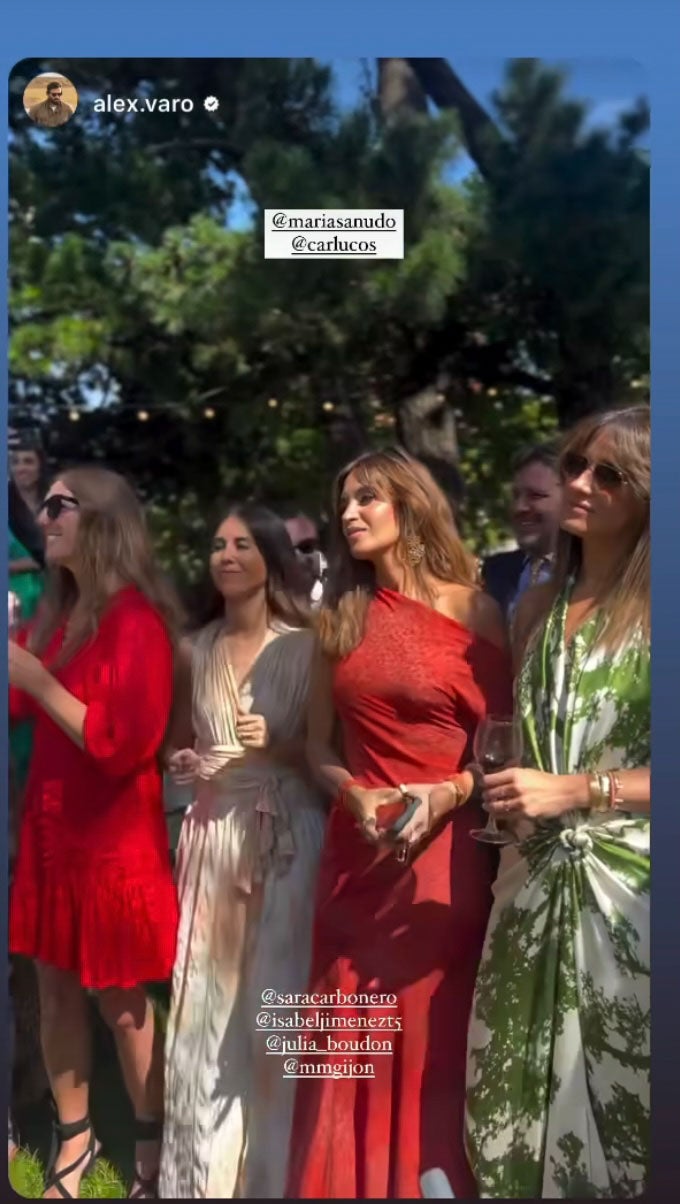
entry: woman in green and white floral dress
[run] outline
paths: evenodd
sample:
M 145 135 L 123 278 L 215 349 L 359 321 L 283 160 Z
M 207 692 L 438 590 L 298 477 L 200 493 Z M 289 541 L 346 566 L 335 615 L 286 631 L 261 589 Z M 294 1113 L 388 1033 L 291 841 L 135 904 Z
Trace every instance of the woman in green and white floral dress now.
M 484 785 L 487 810 L 510 825 L 517 842 L 504 847 L 473 1007 L 468 1046 L 467 1148 L 481 1198 L 621 1198 L 642 1195 L 648 1182 L 649 1120 L 649 858 L 650 665 L 649 654 L 649 410 L 643 406 L 586 419 L 568 437 L 560 457 L 565 501 L 554 580 L 525 596 L 517 615 L 514 636 L 518 655 L 517 702 L 523 730 L 523 767 L 486 776 Z

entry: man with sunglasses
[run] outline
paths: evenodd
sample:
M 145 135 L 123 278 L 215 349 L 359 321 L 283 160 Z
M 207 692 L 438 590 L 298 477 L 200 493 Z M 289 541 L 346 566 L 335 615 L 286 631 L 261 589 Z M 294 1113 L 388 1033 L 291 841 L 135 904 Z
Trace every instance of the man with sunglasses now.
M 525 451 L 515 460 L 512 490 L 511 522 L 518 546 L 517 550 L 495 554 L 487 559 L 483 567 L 483 577 L 486 590 L 494 597 L 511 621 L 518 602 L 525 590 L 548 579 L 552 570 L 552 558 L 559 527 L 562 491 L 557 462 L 556 448 L 551 444 L 536 445 Z
M 319 531 L 315 522 L 300 510 L 283 518 L 309 589 L 309 594 L 312 605 L 318 605 L 323 591 L 323 582 L 326 566 L 325 558 L 322 553 Z
M 75 112 L 70 105 L 63 100 L 63 93 L 62 84 L 57 81 L 51 81 L 46 87 L 47 99 L 32 107 L 28 111 L 29 118 L 42 128 L 50 128 L 60 126 L 68 122 Z

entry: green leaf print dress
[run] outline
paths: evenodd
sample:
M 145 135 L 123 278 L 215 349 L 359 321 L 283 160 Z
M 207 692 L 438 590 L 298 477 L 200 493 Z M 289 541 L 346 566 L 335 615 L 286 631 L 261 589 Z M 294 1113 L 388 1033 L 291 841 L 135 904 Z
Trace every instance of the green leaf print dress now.
M 625 1198 L 643 1194 L 648 1180 L 649 1122 L 649 817 L 632 814 L 572 811 L 555 820 L 527 824 L 516 845 L 504 847 L 476 989 L 468 1043 L 466 1142 L 481 1198 Z M 570 589 L 566 590 L 530 645 L 516 686 L 524 739 L 524 765 L 557 774 L 644 767 L 650 764 L 650 655 L 648 642 L 637 632 L 615 654 L 594 647 L 600 621 L 596 615 L 565 645 L 565 622 Z

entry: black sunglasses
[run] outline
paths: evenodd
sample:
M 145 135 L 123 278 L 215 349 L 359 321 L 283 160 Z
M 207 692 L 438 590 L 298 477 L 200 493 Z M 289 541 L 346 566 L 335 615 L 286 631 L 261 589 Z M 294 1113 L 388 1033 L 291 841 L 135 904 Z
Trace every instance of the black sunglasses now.
M 79 507 L 79 501 L 72 496 L 55 494 L 46 498 L 41 505 L 38 513 L 45 512 L 50 521 L 56 521 L 64 510 L 75 509 Z
M 317 540 L 311 538 L 302 540 L 294 545 L 296 552 L 303 555 L 310 555 L 319 550 L 319 544 Z
M 573 452 L 565 454 L 560 464 L 562 476 L 567 480 L 575 480 L 582 476 L 586 471 L 591 470 L 594 481 L 601 489 L 609 490 L 618 488 L 627 483 L 627 477 L 613 465 L 603 462 L 591 462 L 586 456 Z

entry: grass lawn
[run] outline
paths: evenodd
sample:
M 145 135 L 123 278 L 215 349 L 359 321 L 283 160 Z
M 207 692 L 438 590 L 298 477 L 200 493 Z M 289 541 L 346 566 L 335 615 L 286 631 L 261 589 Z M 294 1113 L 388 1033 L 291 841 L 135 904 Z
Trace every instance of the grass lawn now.
M 97 1136 L 102 1145 L 101 1155 L 93 1171 L 81 1185 L 80 1198 L 126 1198 L 134 1169 L 134 1118 L 119 1069 L 113 1038 L 93 1005 L 94 1055 L 94 1073 L 91 1102 L 91 1114 Z M 44 1167 L 48 1159 L 51 1141 L 51 1105 L 47 1102 L 18 1113 L 16 1119 L 19 1130 L 21 1149 L 10 1165 L 10 1184 L 18 1194 L 27 1198 L 40 1198 L 44 1189 Z M 155 986 L 152 991 L 158 1024 L 163 1028 L 167 1009 L 167 989 Z

